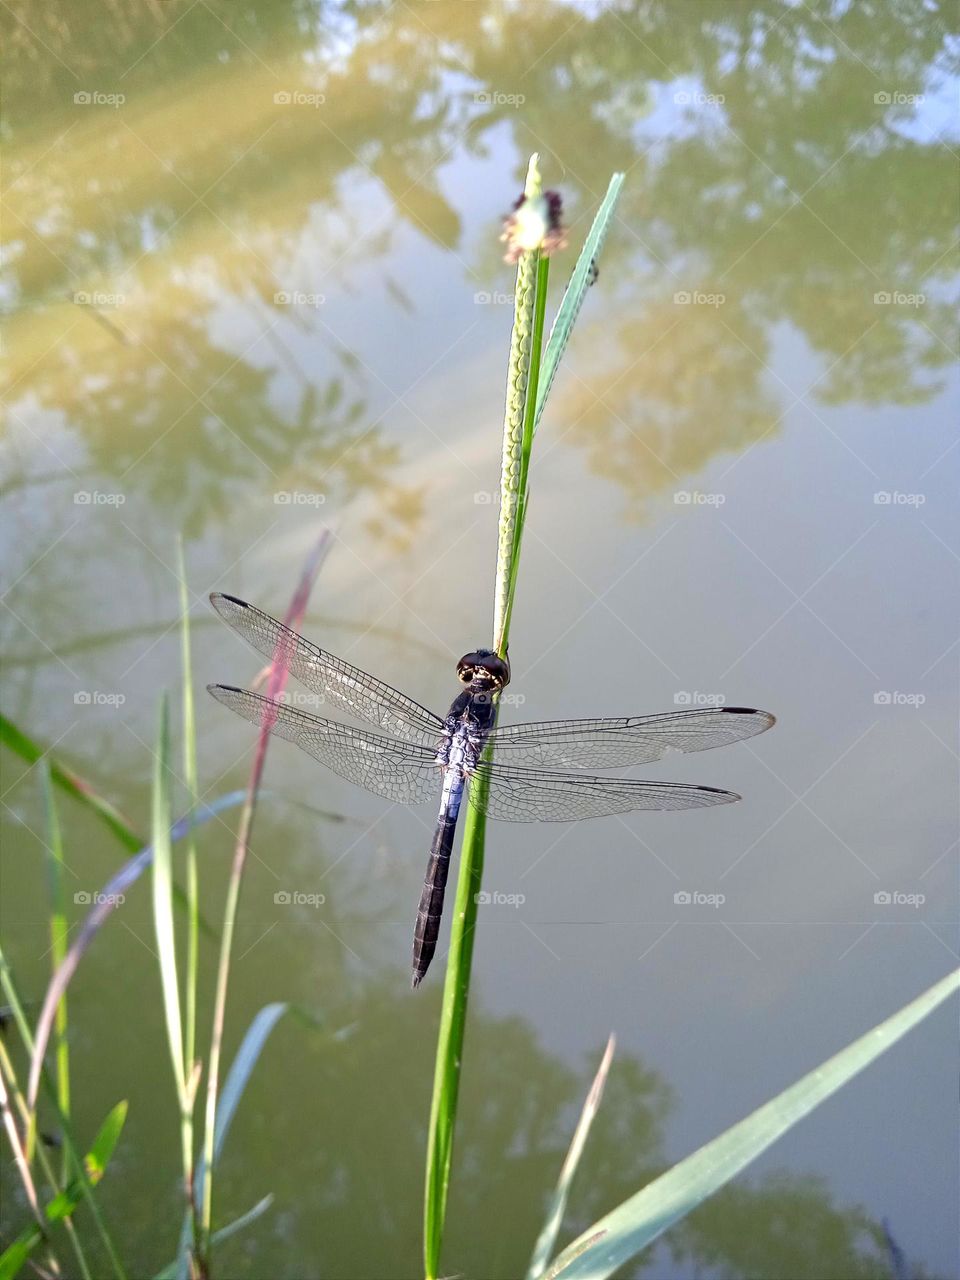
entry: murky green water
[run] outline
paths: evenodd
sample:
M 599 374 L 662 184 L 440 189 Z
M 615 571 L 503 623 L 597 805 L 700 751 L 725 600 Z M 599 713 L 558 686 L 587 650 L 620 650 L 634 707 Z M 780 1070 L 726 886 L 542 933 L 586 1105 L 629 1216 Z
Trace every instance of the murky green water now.
M 937 4 L 471 2 L 344 4 L 103 0 L 38 8 L 20 0 L 2 9 L 6 37 L 4 710 L 146 827 L 157 692 L 178 687 L 176 536 L 183 534 L 193 594 L 197 681 L 251 679 L 258 664 L 208 610 L 206 592 L 226 589 L 281 614 L 323 525 L 337 532 L 304 629 L 325 646 L 442 710 L 453 694 L 455 657 L 490 637 L 499 436 L 513 282 L 496 237 L 533 149 L 564 199 L 577 246 L 614 169 L 628 173 L 623 200 L 536 447 L 531 514 L 512 639 L 514 719 L 656 711 L 718 697 L 774 710 L 780 725 L 751 745 L 660 766 L 656 776 L 735 787 L 746 799 L 730 810 L 490 832 L 488 888 L 515 901 L 482 910 L 444 1270 L 480 1280 L 521 1276 L 588 1080 L 612 1028 L 619 1056 L 575 1189 L 566 1237 L 932 983 L 956 961 L 956 405 L 952 355 L 957 123 L 946 17 Z M 419 1274 L 422 1169 L 441 972 L 409 991 L 409 946 L 432 814 L 389 809 L 279 742 L 272 750 L 238 931 L 226 1054 L 264 1002 L 294 999 L 348 1036 L 334 1041 L 281 1022 L 257 1069 L 226 1148 L 216 1212 L 226 1222 L 272 1191 L 271 1212 L 223 1248 L 221 1276 L 378 1280 Z M 936 1015 L 636 1266 L 637 1276 L 843 1277 L 892 1275 L 883 1218 L 915 1274 L 956 1276 L 955 1013 Z M 146 885 L 138 885 L 84 962 L 70 996 L 77 1127 L 89 1135 L 117 1098 L 130 1098 L 130 1120 L 102 1198 L 133 1276 L 149 1276 L 172 1256 L 179 1219 L 177 1138 Z M 24 992 L 40 999 L 48 970 L 41 810 L 36 774 L 5 756 L 3 935 Z M 208 797 L 245 782 L 252 735 L 206 700 L 200 704 L 200 776 Z M 63 801 L 71 893 L 95 892 L 123 856 L 101 825 Z M 204 912 L 221 910 L 234 818 L 229 814 L 202 837 Z M 27 1221 L 10 1162 L 4 1158 L 4 1238 Z M 319 908 L 275 902 L 283 891 L 324 895 Z

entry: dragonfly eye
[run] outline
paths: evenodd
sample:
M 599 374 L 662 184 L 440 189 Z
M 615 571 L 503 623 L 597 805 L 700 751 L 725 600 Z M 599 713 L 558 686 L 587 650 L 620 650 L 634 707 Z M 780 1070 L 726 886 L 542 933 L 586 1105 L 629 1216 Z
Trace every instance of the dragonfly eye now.
M 491 650 L 481 649 L 464 655 L 457 664 L 458 677 L 465 684 L 481 684 L 490 688 L 502 688 L 510 681 L 510 665 Z

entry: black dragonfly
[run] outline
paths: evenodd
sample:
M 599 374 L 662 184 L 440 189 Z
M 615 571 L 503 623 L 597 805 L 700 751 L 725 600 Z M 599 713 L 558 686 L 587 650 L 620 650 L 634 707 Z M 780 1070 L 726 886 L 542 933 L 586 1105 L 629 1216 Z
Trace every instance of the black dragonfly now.
M 377 727 L 382 733 L 349 726 L 234 686 L 211 684 L 208 692 L 244 718 L 296 744 L 345 779 L 391 801 L 412 805 L 440 796 L 439 812 L 417 915 L 413 951 L 413 987 L 420 985 L 436 949 L 452 846 L 461 803 L 467 788 L 470 802 L 491 817 L 515 821 L 570 821 L 636 810 L 680 810 L 730 803 L 741 798 L 732 792 L 708 786 L 596 776 L 583 770 L 614 769 L 657 760 L 670 753 L 700 751 L 752 737 L 773 725 L 774 715 L 750 708 L 715 706 L 640 716 L 554 721 L 494 727 L 497 699 L 511 679 L 509 663 L 488 648 L 463 655 L 456 667 L 463 688 L 443 718 L 381 681 L 317 647 L 261 610 L 235 597 L 215 592 L 210 598 L 216 612 L 260 653 L 292 674 L 333 710 Z

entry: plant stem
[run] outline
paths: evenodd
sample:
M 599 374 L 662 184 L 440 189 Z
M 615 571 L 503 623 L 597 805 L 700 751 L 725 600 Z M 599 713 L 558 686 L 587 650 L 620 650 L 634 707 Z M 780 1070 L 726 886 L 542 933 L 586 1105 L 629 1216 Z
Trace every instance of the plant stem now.
M 482 811 L 486 785 L 482 775 L 475 778 L 465 820 L 436 1055 L 428 1141 L 424 1198 L 424 1261 L 426 1280 L 437 1280 L 450 1175 L 472 963 L 478 896 L 481 886 L 485 844 L 485 816 Z M 502 657 L 506 654 L 523 512 L 536 402 L 545 305 L 546 263 L 537 250 L 523 254 L 518 262 L 514 317 L 504 419 L 500 514 L 494 620 L 495 646 Z M 524 195 L 533 200 L 542 194 L 537 155 L 530 160 Z

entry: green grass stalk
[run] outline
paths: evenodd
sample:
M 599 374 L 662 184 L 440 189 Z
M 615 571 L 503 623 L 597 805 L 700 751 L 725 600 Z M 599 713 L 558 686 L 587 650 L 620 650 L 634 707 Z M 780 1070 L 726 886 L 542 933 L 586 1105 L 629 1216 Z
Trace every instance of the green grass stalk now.
M 450 1175 L 469 993 L 478 896 L 481 887 L 485 844 L 485 819 L 476 802 L 467 805 L 438 1036 L 428 1138 L 424 1199 L 424 1266 L 427 1280 L 436 1280 L 439 1269 Z M 494 624 L 495 646 L 502 657 L 506 655 L 522 519 L 524 488 L 527 482 L 544 322 L 547 263 L 536 250 L 521 255 L 517 271 L 514 320 L 507 383 L 501 475 L 501 497 Z M 531 157 L 524 194 L 533 200 L 542 194 L 537 155 Z M 478 778 L 473 799 L 482 807 L 484 782 Z
M 186 1106 L 182 1120 L 183 1133 L 184 1181 L 195 1254 L 200 1247 L 200 1224 L 196 1206 L 194 1116 L 200 1066 L 196 1059 L 197 996 L 199 976 L 199 883 L 195 834 L 191 823 L 186 850 L 186 899 L 188 924 L 187 961 L 185 980 L 184 1075 L 186 1086 Z M 191 817 L 195 815 L 198 802 L 195 707 L 194 707 L 189 605 L 182 538 L 178 545 L 178 558 L 181 631 L 183 744 L 183 768 Z
M 51 970 L 54 974 L 66 955 L 68 930 L 64 900 L 63 871 L 64 864 L 62 832 L 55 800 L 48 762 L 44 759 L 40 764 L 40 787 L 45 814 L 47 841 L 47 860 L 51 901 L 50 920 L 50 940 Z M 65 993 L 58 1002 L 55 1019 L 56 1050 L 55 1054 L 57 1099 L 62 1114 L 70 1116 L 70 1074 L 67 1001 Z M 65 1146 L 61 1175 L 65 1182 L 70 1175 L 69 1154 Z

